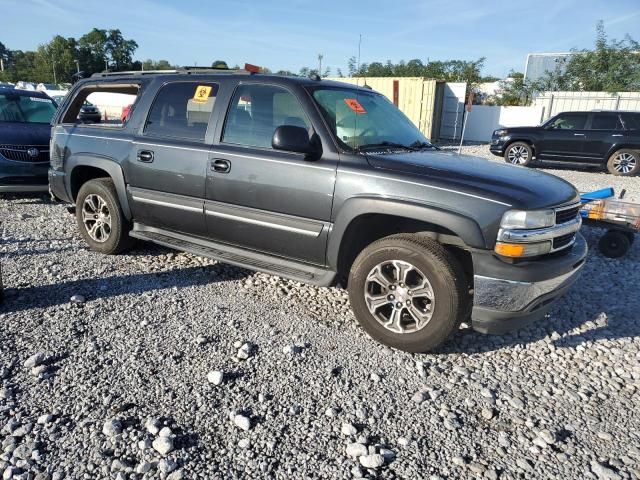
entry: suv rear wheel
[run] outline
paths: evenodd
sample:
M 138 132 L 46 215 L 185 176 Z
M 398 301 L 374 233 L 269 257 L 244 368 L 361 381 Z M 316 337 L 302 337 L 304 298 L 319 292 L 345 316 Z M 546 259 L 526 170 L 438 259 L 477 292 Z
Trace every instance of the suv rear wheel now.
M 363 250 L 355 260 L 350 272 L 348 289 L 352 308 L 361 326 L 374 339 L 389 346 L 410 352 L 424 352 L 432 350 L 443 344 L 457 329 L 467 313 L 470 299 L 464 272 L 457 259 L 442 246 L 433 240 L 417 235 L 400 234 L 387 237 L 373 243 Z
M 533 151 L 530 145 L 525 142 L 518 141 L 513 143 L 509 145 L 504 154 L 504 157 L 506 162 L 514 165 L 527 166 L 531 164 L 533 160 Z
M 626 149 L 622 149 L 613 153 L 610 157 L 607 163 L 607 168 L 610 173 L 617 176 L 631 176 L 637 174 L 640 169 L 640 156 L 638 151 Z
M 106 254 L 115 254 L 120 253 L 132 246 L 134 240 L 128 235 L 129 226 L 122 212 L 113 182 L 107 178 L 99 178 L 88 181 L 82 185 L 76 199 L 76 217 L 80 232 L 84 239 L 92 250 Z

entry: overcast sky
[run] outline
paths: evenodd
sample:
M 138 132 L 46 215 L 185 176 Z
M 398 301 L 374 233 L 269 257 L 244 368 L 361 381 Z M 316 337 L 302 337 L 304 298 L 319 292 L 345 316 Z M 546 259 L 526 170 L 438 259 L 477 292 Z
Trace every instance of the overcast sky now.
M 226 60 L 230 65 L 250 63 L 266 66 L 273 70 L 286 69 L 297 71 L 304 66 L 316 67 L 318 52 L 324 55 L 323 65 L 346 70 L 347 58 L 357 54 L 359 33 L 363 35 L 361 62 L 412 59 L 433 60 L 486 58 L 484 73 L 503 77 L 511 68 L 523 71 L 527 52 L 563 52 L 575 48 L 590 48 L 593 44 L 596 21 L 603 19 L 610 37 L 622 38 L 627 32 L 640 41 L 640 0 L 368 0 L 364 1 L 332 0 L 231 0 L 227 1 L 177 0 L 0 0 L 0 41 L 11 49 L 34 49 L 57 34 L 77 38 L 94 28 L 119 28 L 126 38 L 133 38 L 139 45 L 135 59 L 166 59 L 175 65 L 209 65 L 216 59 Z

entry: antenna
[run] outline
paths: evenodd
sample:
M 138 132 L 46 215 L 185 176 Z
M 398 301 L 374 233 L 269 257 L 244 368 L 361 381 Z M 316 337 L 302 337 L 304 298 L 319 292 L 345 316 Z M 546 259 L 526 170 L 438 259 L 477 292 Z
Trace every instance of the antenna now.
M 357 66 L 356 75 L 360 70 L 361 50 L 362 36 L 362 34 L 359 34 L 358 51 Z M 358 78 L 356 81 L 356 85 L 358 86 L 359 82 Z

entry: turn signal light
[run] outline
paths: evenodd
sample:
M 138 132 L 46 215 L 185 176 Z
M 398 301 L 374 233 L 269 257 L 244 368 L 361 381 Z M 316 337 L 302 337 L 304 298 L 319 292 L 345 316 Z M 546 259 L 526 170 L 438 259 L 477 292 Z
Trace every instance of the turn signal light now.
M 502 256 L 511 257 L 520 257 L 524 256 L 525 250 L 525 246 L 522 244 L 513 244 L 498 242 L 495 247 L 495 252 Z
M 497 242 L 494 250 L 498 254 L 502 256 L 513 258 L 530 257 L 542 255 L 549 253 L 551 250 L 551 241 L 543 241 L 545 242 L 527 243 L 515 243 Z

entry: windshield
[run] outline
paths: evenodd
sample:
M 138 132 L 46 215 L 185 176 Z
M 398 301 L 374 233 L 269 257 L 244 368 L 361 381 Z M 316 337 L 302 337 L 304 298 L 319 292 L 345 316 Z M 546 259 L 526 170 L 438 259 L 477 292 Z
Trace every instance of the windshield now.
M 56 110 L 56 106 L 51 99 L 24 95 L 8 92 L 4 93 L 0 92 L 0 122 L 34 123 L 45 124 L 49 124 Z
M 313 91 L 313 96 L 320 107 L 322 113 L 339 142 L 342 148 L 355 151 L 371 147 L 421 147 L 429 144 L 428 140 L 408 118 L 384 96 L 377 93 L 345 88 L 319 88 Z

